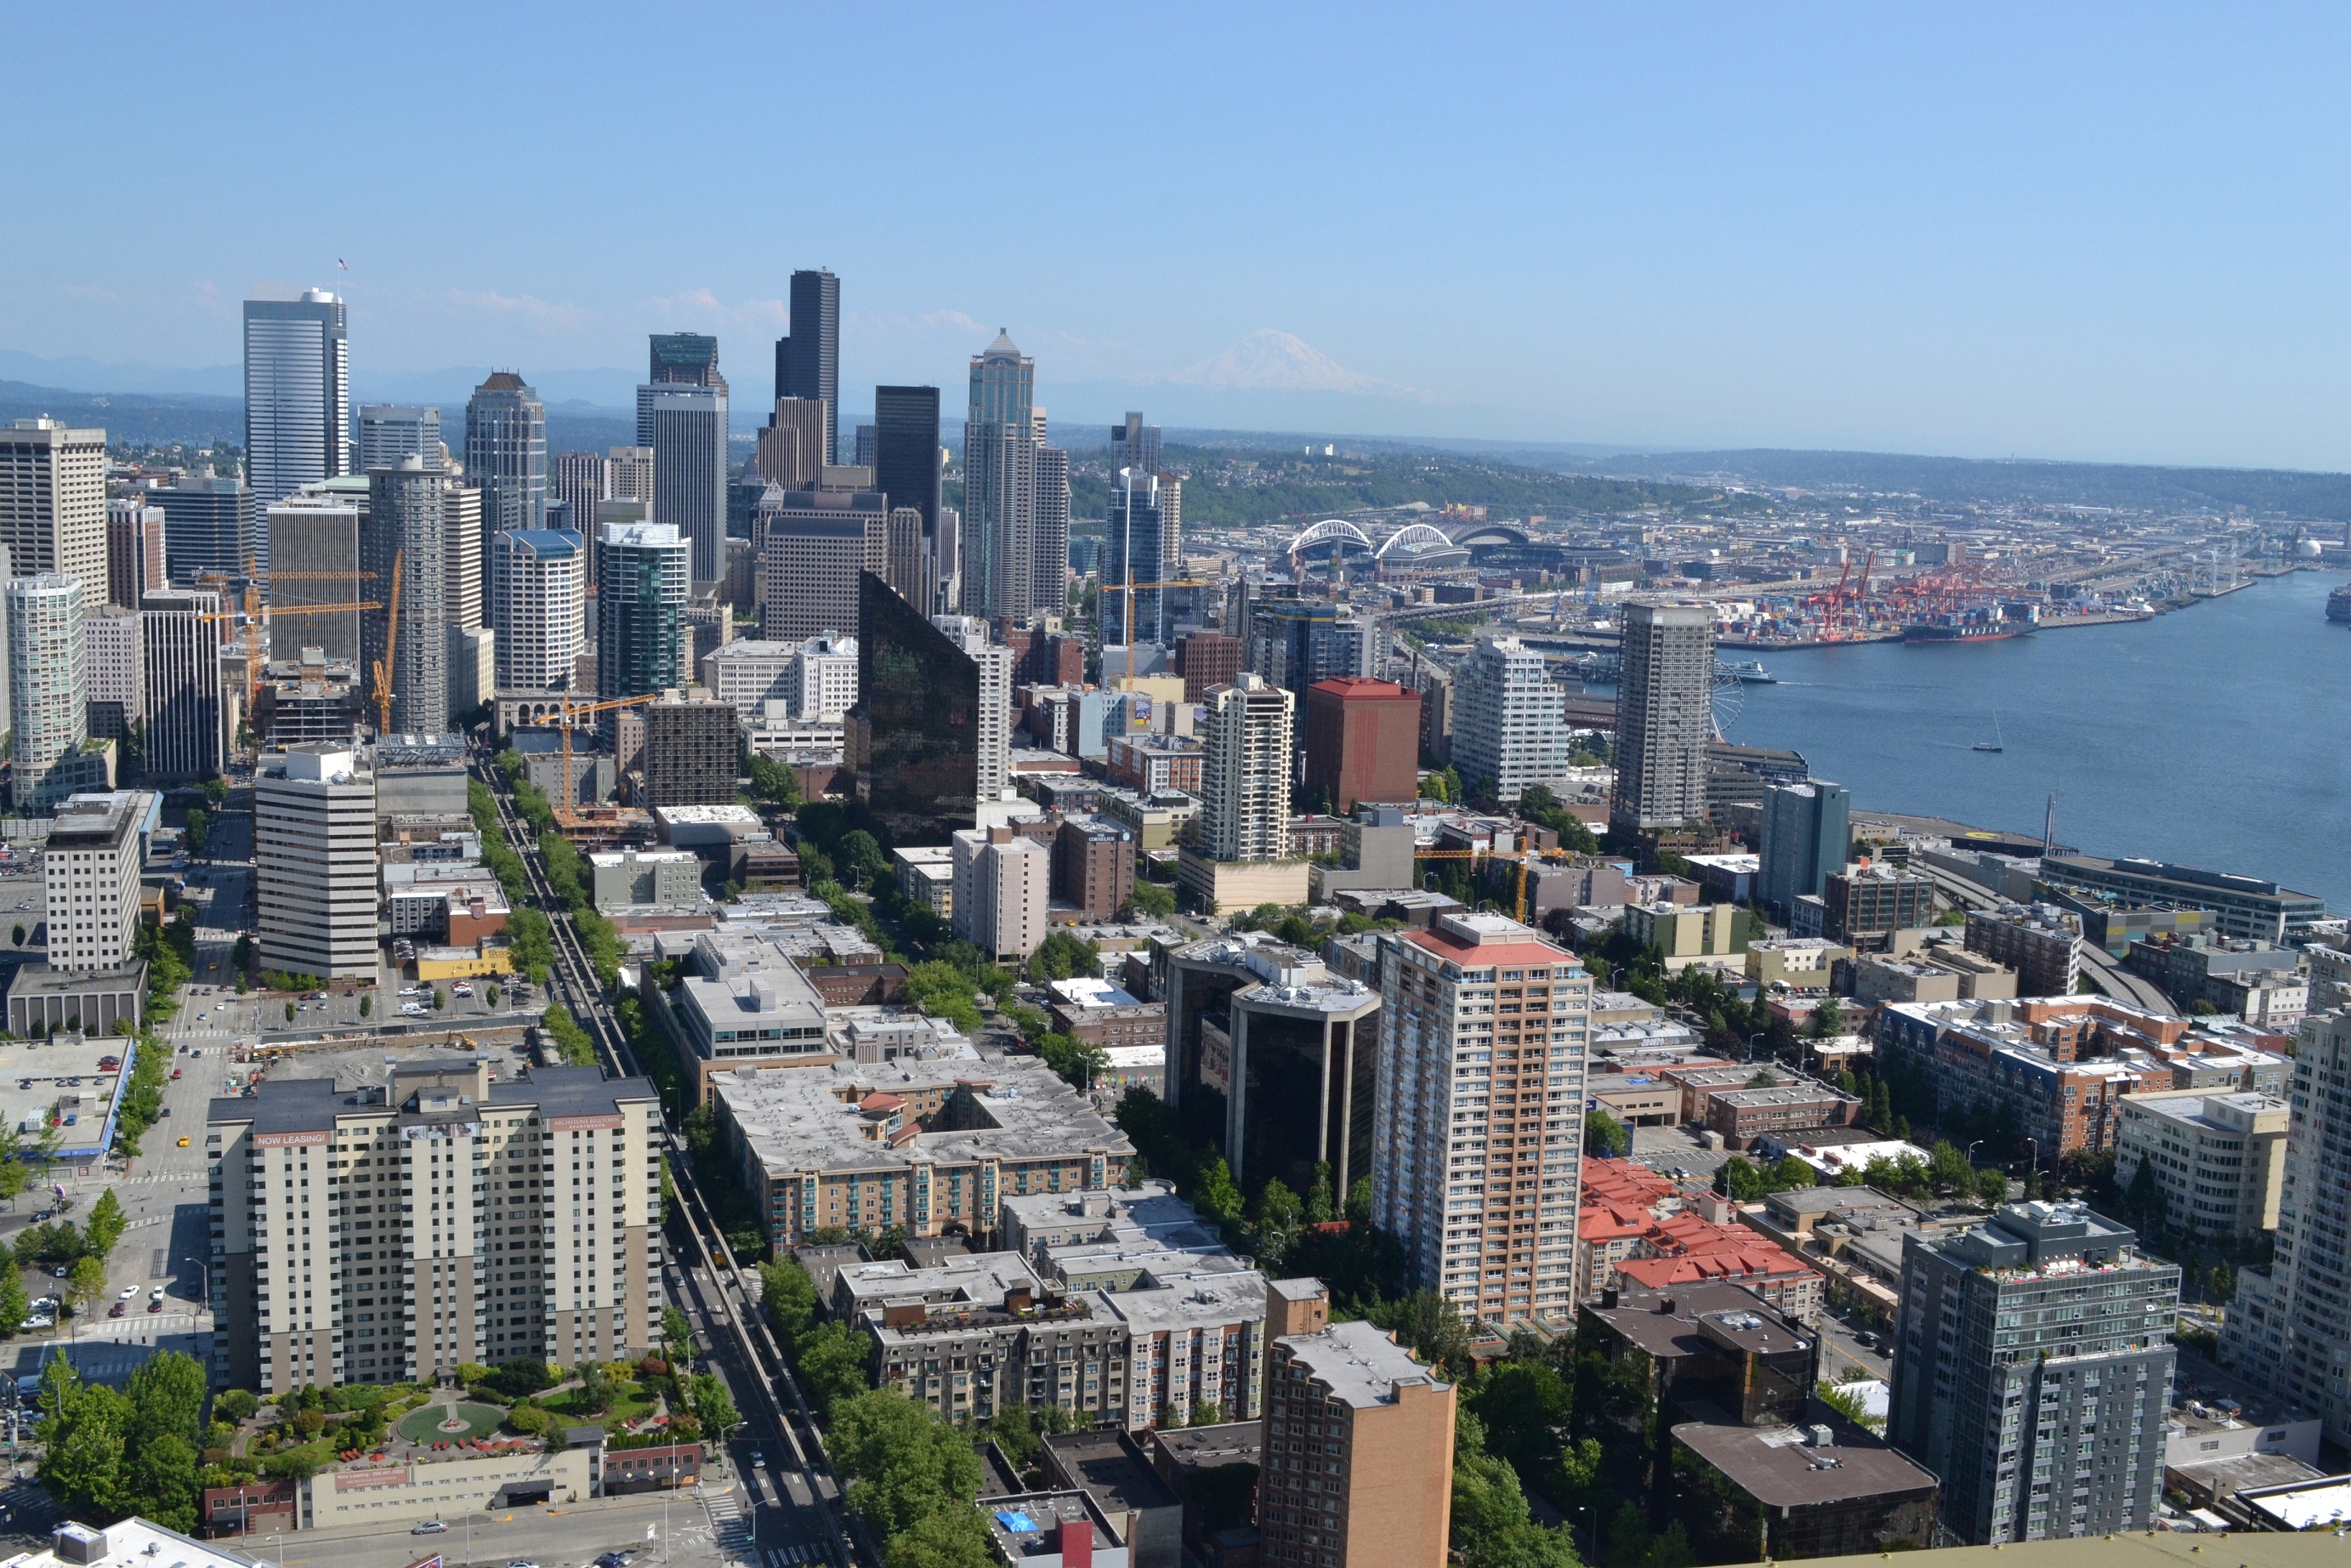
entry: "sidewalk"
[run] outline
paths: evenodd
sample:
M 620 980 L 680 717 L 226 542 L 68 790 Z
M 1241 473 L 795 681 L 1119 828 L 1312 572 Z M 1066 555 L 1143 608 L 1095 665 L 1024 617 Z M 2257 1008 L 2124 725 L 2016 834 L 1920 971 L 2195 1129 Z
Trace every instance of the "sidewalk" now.
M 438 1555 L 446 1568 L 496 1568 L 525 1560 L 544 1568 L 583 1568 L 606 1550 L 636 1552 L 638 1568 L 661 1568 L 662 1563 L 709 1565 L 722 1562 L 705 1503 L 734 1490 L 731 1483 L 706 1486 L 701 1498 L 692 1489 L 673 1492 L 644 1492 L 553 1506 L 529 1506 L 443 1517 L 448 1528 L 440 1533 L 413 1534 L 418 1517 L 267 1535 L 222 1538 L 219 1545 L 286 1568 L 402 1568 Z M 666 1500 L 669 1526 L 665 1541 L 661 1527 Z

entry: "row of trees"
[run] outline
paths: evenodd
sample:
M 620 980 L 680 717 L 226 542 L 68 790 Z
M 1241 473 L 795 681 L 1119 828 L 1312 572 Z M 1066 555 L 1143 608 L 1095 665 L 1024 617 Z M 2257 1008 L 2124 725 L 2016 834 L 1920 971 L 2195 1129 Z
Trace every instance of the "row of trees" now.
M 40 1418 L 36 1432 L 45 1449 L 38 1468 L 41 1482 L 71 1517 L 105 1524 L 134 1513 L 177 1531 L 192 1533 L 197 1523 L 198 1474 L 206 1376 L 192 1356 L 164 1352 L 142 1363 L 131 1375 L 123 1392 L 81 1380 L 66 1357 L 53 1358 L 44 1369 L 39 1396 Z

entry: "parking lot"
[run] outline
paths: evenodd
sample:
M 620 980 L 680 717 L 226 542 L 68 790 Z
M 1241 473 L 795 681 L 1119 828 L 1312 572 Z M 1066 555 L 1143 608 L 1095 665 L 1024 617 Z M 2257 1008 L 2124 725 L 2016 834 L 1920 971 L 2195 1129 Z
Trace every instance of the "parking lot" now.
M 1684 1126 L 1632 1128 L 1631 1162 L 1678 1178 L 1710 1183 L 1721 1164 L 1729 1156 L 1726 1151 L 1707 1149 L 1699 1141 L 1695 1129 Z

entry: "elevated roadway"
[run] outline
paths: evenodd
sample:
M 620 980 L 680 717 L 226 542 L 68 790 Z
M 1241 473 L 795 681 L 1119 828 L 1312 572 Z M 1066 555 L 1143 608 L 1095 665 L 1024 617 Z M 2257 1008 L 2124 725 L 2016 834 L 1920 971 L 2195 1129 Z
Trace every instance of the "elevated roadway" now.
M 2127 1004 L 2152 1011 L 2168 1014 L 2178 1010 L 2168 998 L 2156 986 L 2128 970 L 2101 948 L 2085 942 L 2081 946 L 2082 967 L 2104 993 Z M 1938 888 L 1950 902 L 1965 909 L 1991 909 L 2007 901 L 1962 877 L 1933 867 L 1913 867 L 1925 870 L 1934 880 Z

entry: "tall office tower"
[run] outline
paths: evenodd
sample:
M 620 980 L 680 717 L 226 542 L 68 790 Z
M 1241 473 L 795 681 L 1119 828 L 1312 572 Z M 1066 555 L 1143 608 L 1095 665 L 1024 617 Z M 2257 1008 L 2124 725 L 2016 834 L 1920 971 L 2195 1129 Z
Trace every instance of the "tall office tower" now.
M 930 554 L 935 591 L 934 603 L 942 608 L 961 603 L 963 594 L 962 560 L 962 528 L 960 508 L 941 504 Z
M 654 452 L 653 517 L 676 528 L 688 544 L 694 581 L 697 586 L 721 580 L 725 569 L 727 399 L 723 382 L 716 389 L 680 383 L 656 383 L 638 388 L 638 442 Z
M 550 503 L 559 500 L 569 504 L 569 528 L 586 538 L 595 530 L 598 506 L 610 496 L 610 458 L 593 452 L 568 452 L 557 454 L 550 459 L 549 486 Z
M 653 384 L 684 385 L 726 391 L 728 385 L 718 369 L 718 345 L 716 337 L 692 333 L 651 334 L 648 382 Z
M 545 409 L 539 396 L 515 372 L 493 371 L 474 392 L 467 404 L 464 459 L 466 480 L 481 489 L 485 531 L 544 528 L 548 487 Z
M 932 617 L 934 626 L 949 638 L 975 665 L 977 680 L 974 724 L 977 799 L 982 806 L 1006 799 L 1010 784 L 1009 754 L 1013 656 L 1010 649 L 991 641 L 987 622 L 977 617 L 944 615 Z
M 377 780 L 371 765 L 346 743 L 300 743 L 262 759 L 255 782 L 255 874 L 259 927 L 258 961 L 264 968 L 328 978 L 376 976 L 376 841 Z
M 1154 587 L 1128 590 L 1127 584 L 1157 584 L 1176 578 L 1164 551 L 1167 539 L 1161 503 L 1161 476 L 1127 466 L 1114 472 L 1108 497 L 1104 554 L 1097 617 L 1103 646 L 1119 646 L 1133 643 L 1165 646 L 1169 641 L 1166 591 Z M 1133 606 L 1130 630 L 1129 601 Z
M 2345 1232 L 2351 1228 L 2351 1202 L 2341 1173 L 2351 1166 L 2351 1112 L 2342 1088 L 2351 1078 L 2351 1011 L 2333 1010 L 2305 1019 L 2300 1027 L 2289 1097 L 2292 1104 L 2273 1264 L 2241 1270 L 2236 1299 L 2228 1306 L 2220 1349 L 2222 1364 L 2278 1400 L 2318 1415 L 2330 1443 L 2351 1443 L 2351 1312 L 2343 1288 Z
M 1134 467 L 1146 474 L 1155 475 L 1163 472 L 1161 427 L 1143 423 L 1144 414 L 1130 410 L 1122 424 L 1111 426 L 1110 434 L 1110 465 L 1113 473 L 1123 467 Z
M 852 465 L 870 468 L 875 464 L 878 449 L 877 427 L 873 423 L 861 423 L 855 427 L 853 448 L 854 455 L 849 460 Z
M 980 792 L 982 663 L 967 651 L 962 634 L 949 635 L 874 573 L 861 578 L 858 701 L 847 716 L 846 748 L 858 798 L 903 845 L 945 845 L 956 830 L 976 826 Z
M 1351 814 L 1359 801 L 1402 804 L 1417 800 L 1419 780 L 1417 765 L 1420 704 L 1417 695 L 1395 684 L 1364 678 L 1343 678 L 1316 683 L 1306 691 L 1303 784 L 1310 797 L 1321 797 L 1311 808 Z
M 170 583 L 184 587 L 193 584 L 200 573 L 215 573 L 225 578 L 242 574 L 252 552 L 255 524 L 249 492 L 240 480 L 183 474 L 172 487 L 149 489 L 147 498 L 165 513 L 166 573 Z
M 1571 953 L 1499 915 L 1440 915 L 1429 929 L 1384 936 L 1376 1142 L 1373 1158 L 1374 1216 L 1401 1239 L 1418 1286 L 1440 1293 L 1468 1315 L 1503 1324 L 1573 1312 L 1573 1278 L 1592 981 Z
M 267 542 L 262 522 L 268 505 L 319 480 L 350 472 L 349 370 L 345 304 L 337 295 L 315 288 L 287 299 L 250 299 L 244 302 L 246 476 L 255 518 L 255 555 L 260 567 L 267 567 Z
M 955 934 L 979 948 L 991 962 L 1023 963 L 1043 943 L 1052 853 L 1043 842 L 1002 826 L 959 830 L 952 838 L 952 918 Z
M 1025 620 L 1033 607 L 1034 361 L 1023 356 L 1002 330 L 987 350 L 972 358 L 965 445 L 965 487 L 961 610 L 969 614 Z
M 893 497 L 893 507 L 911 507 L 920 511 L 925 546 L 935 552 L 941 495 L 940 393 L 935 386 L 890 386 L 875 387 L 875 446 L 874 456 L 875 487 Z
M 816 399 L 779 398 L 768 423 L 759 433 L 753 460 L 762 478 L 787 490 L 804 489 L 815 485 L 825 465 L 824 453 L 826 408 Z
M 110 498 L 106 501 L 108 589 L 103 601 L 125 608 L 134 608 L 147 589 L 166 586 L 168 552 L 165 512 L 144 495 Z
M 1842 871 L 1850 852 L 1850 799 L 1841 785 L 1815 779 L 1798 785 L 1768 788 L 1765 792 L 1760 834 L 1760 867 L 1755 895 L 1775 920 L 1787 921 L 1798 897 L 1822 895 L 1827 877 Z
M 569 531 L 511 530 L 495 535 L 491 540 L 493 627 L 496 632 L 496 685 L 499 689 L 536 690 L 570 687 L 582 643 L 586 542 Z
M 1625 837 L 1703 821 L 1708 815 L 1708 747 L 1713 733 L 1714 634 L 1710 610 L 1700 604 L 1635 603 L 1624 609 L 1616 706 L 1615 787 L 1611 808 L 1611 830 Z M 1467 778 L 1468 768 L 1458 760 L 1462 718 L 1456 715 L 1456 764 Z
M 1203 731 L 1201 844 L 1214 860 L 1246 862 L 1286 861 L 1290 855 L 1290 757 L 1295 700 L 1290 692 L 1245 673 L 1231 685 L 1207 695 Z
M 1361 1320 L 1329 1324 L 1327 1291 L 1318 1281 L 1298 1280 L 1269 1282 L 1263 1434 L 1268 1444 L 1308 1438 L 1322 1479 L 1269 1462 L 1259 1483 L 1258 1511 L 1263 1568 L 1388 1568 L 1445 1562 L 1449 1534 L 1457 1390 L 1384 1332 Z
M 264 1391 L 448 1377 L 460 1364 L 535 1360 L 562 1366 L 641 1358 L 658 1344 L 662 1260 L 657 1092 L 646 1079 L 605 1079 L 596 1068 L 549 1067 L 494 1082 L 487 1060 L 395 1063 L 378 1093 L 359 1094 L 329 1080 L 265 1079 L 251 1099 L 215 1101 L 205 1136 L 216 1193 L 211 1261 L 214 1384 Z M 569 1161 L 600 1176 L 598 1214 L 575 1233 L 553 1199 L 525 1198 L 524 1174 Z M 384 1230 L 362 1230 L 331 1206 L 297 1206 L 296 1195 L 322 1189 L 332 1174 L 344 1198 L 369 1204 Z
M 392 722 L 394 733 L 440 734 L 449 728 L 444 502 L 451 489 L 443 475 L 405 458 L 399 467 L 370 474 L 370 523 L 362 537 L 361 566 L 366 601 L 381 607 L 362 613 L 360 669 L 366 685 L 377 662 L 386 662 L 392 695 Z M 399 601 L 397 624 L 392 618 L 395 591 Z
M 455 631 L 476 631 L 486 624 L 485 553 L 486 549 L 486 492 L 468 482 L 453 479 L 446 483 L 442 499 L 444 578 L 444 606 L 449 626 Z
M 177 588 L 151 591 L 141 600 L 140 637 L 143 660 L 143 776 L 154 783 L 194 783 L 218 774 L 225 751 L 224 694 L 221 676 L 221 594 Z
M 127 740 L 132 724 L 141 719 L 143 712 L 143 655 L 140 633 L 141 623 L 139 611 L 109 605 L 86 613 L 83 623 L 89 733 L 99 738 Z
M 889 513 L 886 535 L 885 562 L 882 573 L 893 590 L 912 604 L 928 605 L 931 589 L 928 554 L 925 547 L 921 514 L 915 507 L 893 505 Z
M 287 612 L 312 606 L 352 605 L 375 595 L 361 592 L 360 560 L 361 519 L 359 499 L 314 493 L 292 496 L 269 506 L 267 522 L 273 538 L 275 565 L 265 591 L 273 617 L 273 656 L 292 659 L 304 647 L 318 647 L 329 660 L 358 660 L 360 654 L 360 612 L 354 609 Z
M 2160 1500 L 2180 1277 L 2179 1266 L 2140 1254 L 2134 1233 L 2077 1204 L 2031 1202 L 2002 1207 L 1987 1222 L 1964 1231 L 1906 1236 L 1887 1435 L 1892 1444 L 1939 1477 L 1941 1522 L 1969 1544 L 2095 1536 L 2154 1527 Z
M 1030 601 L 1033 612 L 1061 616 L 1070 612 L 1069 559 L 1071 497 L 1068 452 L 1043 443 L 1041 435 L 1033 454 L 1034 528 L 1031 549 L 1032 575 Z M 1036 421 L 1042 432 L 1044 410 L 1039 409 Z
M 438 407 L 379 403 L 358 405 L 357 473 L 362 474 L 378 467 L 395 467 L 402 456 L 418 456 L 428 468 L 441 468 L 446 449 L 442 434 L 440 412 Z
M 676 528 L 664 522 L 605 523 L 597 545 L 598 616 L 598 695 L 608 698 L 664 691 L 678 685 L 682 638 L 682 615 L 689 596 L 688 546 Z
M 607 487 L 604 498 L 653 502 L 655 461 L 653 448 L 648 445 L 615 446 L 609 449 L 606 459 Z M 596 515 L 591 507 L 586 520 L 593 521 Z
M 136 958 L 147 809 L 153 799 L 142 791 L 74 794 L 58 806 L 43 854 L 48 964 L 52 969 L 83 974 L 130 965 Z
M 796 642 L 825 632 L 856 633 L 861 571 L 887 575 L 889 560 L 889 498 L 872 487 L 869 469 L 832 467 L 824 470 L 818 487 L 787 493 L 763 506 L 758 518 L 759 558 L 758 592 L 763 637 Z
M 105 432 L 101 429 L 69 429 L 47 418 L 19 419 L 0 433 L 0 544 L 6 547 L 12 571 L 26 576 L 57 572 L 74 578 L 81 586 L 86 606 L 105 602 L 109 591 L 107 498 L 105 486 Z
M 820 465 L 839 463 L 839 282 L 829 270 L 798 270 L 791 275 L 789 298 L 791 332 L 777 342 L 776 398 L 813 399 L 825 404 Z
M 1464 781 L 1476 789 L 1488 780 L 1500 802 L 1514 802 L 1527 784 L 1558 781 L 1567 770 L 1569 753 L 1563 688 L 1550 674 L 1541 655 L 1510 636 L 1481 639 L 1473 653 L 1454 674 L 1452 758 Z M 1698 754 L 1702 782 L 1703 747 Z
M 732 704 L 706 698 L 682 698 L 674 693 L 642 709 L 645 737 L 643 758 L 643 803 L 649 806 L 732 805 L 736 800 L 741 747 L 739 717 Z
M 73 764 L 87 734 L 87 695 L 83 624 L 84 590 L 80 580 L 57 571 L 8 579 L 5 594 L 15 803 L 18 810 L 46 811 L 84 783 Z

